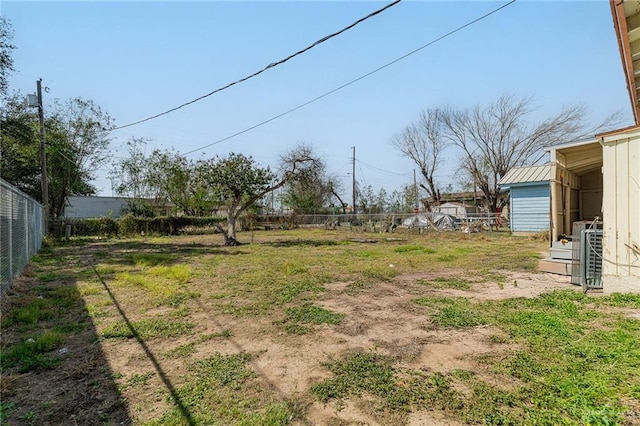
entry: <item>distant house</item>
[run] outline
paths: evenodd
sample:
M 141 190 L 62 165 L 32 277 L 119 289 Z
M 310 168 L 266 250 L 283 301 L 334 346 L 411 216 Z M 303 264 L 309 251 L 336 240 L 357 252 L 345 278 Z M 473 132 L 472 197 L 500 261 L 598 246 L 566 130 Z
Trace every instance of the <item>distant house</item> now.
M 121 217 L 123 211 L 126 207 L 129 199 L 124 197 L 109 197 L 87 196 L 71 196 L 68 200 L 66 207 L 65 205 L 63 216 L 66 218 L 88 218 L 108 216 L 115 218 Z
M 64 210 L 63 217 L 68 218 L 92 218 L 108 216 L 114 218 L 118 218 L 127 212 L 130 202 L 136 199 L 125 197 L 82 196 L 70 196 Z M 152 200 L 147 200 L 153 207 L 157 215 L 168 215 L 172 206 L 167 204 L 158 205 Z
M 512 168 L 500 181 L 501 190 L 510 192 L 510 201 L 509 216 L 511 231 L 517 233 L 538 232 L 550 229 L 549 215 L 550 203 L 550 165 L 546 165 Z
M 472 205 L 456 202 L 445 202 L 440 205 L 435 207 L 434 211 L 454 216 L 458 219 L 465 219 L 473 216 L 478 213 L 477 207 Z

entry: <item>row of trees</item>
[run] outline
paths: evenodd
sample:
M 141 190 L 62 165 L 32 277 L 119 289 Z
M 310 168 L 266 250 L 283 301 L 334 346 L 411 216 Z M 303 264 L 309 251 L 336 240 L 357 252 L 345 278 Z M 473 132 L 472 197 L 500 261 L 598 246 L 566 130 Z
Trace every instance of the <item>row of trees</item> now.
M 194 216 L 209 216 L 223 209 L 227 216 L 227 227 L 219 227 L 227 245 L 237 245 L 235 227 L 238 217 L 266 196 L 280 188 L 286 187 L 286 197 L 299 203 L 305 203 L 313 197 L 321 198 L 316 202 L 323 202 L 326 195 L 331 193 L 333 185 L 325 176 L 326 165 L 313 151 L 312 146 L 301 144 L 280 156 L 278 170 L 273 172 L 269 167 L 261 167 L 251 157 L 233 152 L 226 157 L 216 157 L 194 161 L 170 150 L 154 150 L 146 155 L 147 140 L 134 138 L 127 142 L 128 156 L 114 163 L 111 175 L 117 193 L 135 199 L 130 206 L 134 214 L 144 214 L 150 210 L 146 202 L 151 199 L 156 203 L 170 203 L 181 213 Z

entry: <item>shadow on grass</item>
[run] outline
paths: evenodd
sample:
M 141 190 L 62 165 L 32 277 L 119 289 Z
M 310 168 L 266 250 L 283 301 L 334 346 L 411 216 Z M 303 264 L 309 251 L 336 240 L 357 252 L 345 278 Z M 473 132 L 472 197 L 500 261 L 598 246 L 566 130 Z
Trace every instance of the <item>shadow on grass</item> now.
M 344 244 L 344 242 L 333 240 L 281 240 L 283 241 L 267 242 L 261 244 L 274 247 L 285 247 L 308 246 L 318 247 L 323 246 L 335 246 L 339 245 Z
M 0 424 L 131 424 L 131 418 L 121 398 L 110 367 L 98 341 L 98 335 L 81 294 L 76 286 L 80 276 L 72 270 L 66 270 L 70 263 L 66 261 L 78 247 L 63 247 L 60 252 L 55 249 L 45 248 L 15 282 L 2 301 L 2 354 L 0 358 L 2 369 L 2 381 L 0 387 Z M 58 278 L 42 279 L 49 276 Z
M 162 265 L 167 266 L 183 263 L 186 258 L 208 255 L 217 256 L 228 256 L 245 255 L 249 252 L 238 249 L 231 249 L 219 244 L 202 244 L 198 243 L 186 244 L 177 244 L 169 242 L 156 243 L 140 240 L 117 241 L 113 240 L 98 241 L 94 240 L 85 246 L 87 252 L 99 259 L 101 263 L 108 263 L 116 265 L 131 265 L 137 263 L 142 263 L 152 266 Z
M 172 399 L 178 408 L 183 418 L 188 425 L 195 425 L 193 418 L 187 407 L 182 401 L 168 377 L 163 370 L 156 357 L 133 325 L 110 288 L 101 276 L 90 259 L 85 256 L 85 260 L 91 267 L 103 286 L 120 315 L 126 324 L 127 327 L 153 365 L 156 372 L 169 392 Z

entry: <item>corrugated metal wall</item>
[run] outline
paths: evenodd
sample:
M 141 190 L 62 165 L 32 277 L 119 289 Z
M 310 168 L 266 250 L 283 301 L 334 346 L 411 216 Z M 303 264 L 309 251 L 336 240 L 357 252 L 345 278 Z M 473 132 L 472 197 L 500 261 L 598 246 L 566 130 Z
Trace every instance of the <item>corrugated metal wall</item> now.
M 548 182 L 544 182 L 539 184 L 523 186 L 511 186 L 510 191 L 510 209 L 511 230 L 514 232 L 532 232 L 549 230 L 550 193 L 550 187 Z

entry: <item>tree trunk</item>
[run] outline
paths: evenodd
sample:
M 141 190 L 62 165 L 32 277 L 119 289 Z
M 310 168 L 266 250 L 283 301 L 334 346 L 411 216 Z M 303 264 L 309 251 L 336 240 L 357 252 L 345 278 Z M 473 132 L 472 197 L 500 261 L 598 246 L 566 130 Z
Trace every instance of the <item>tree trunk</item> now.
M 236 235 L 235 226 L 236 219 L 235 215 L 229 211 L 227 219 L 227 225 L 226 229 L 220 225 L 217 225 L 217 229 L 223 234 L 224 240 L 224 246 L 238 246 L 242 244 L 236 239 Z

